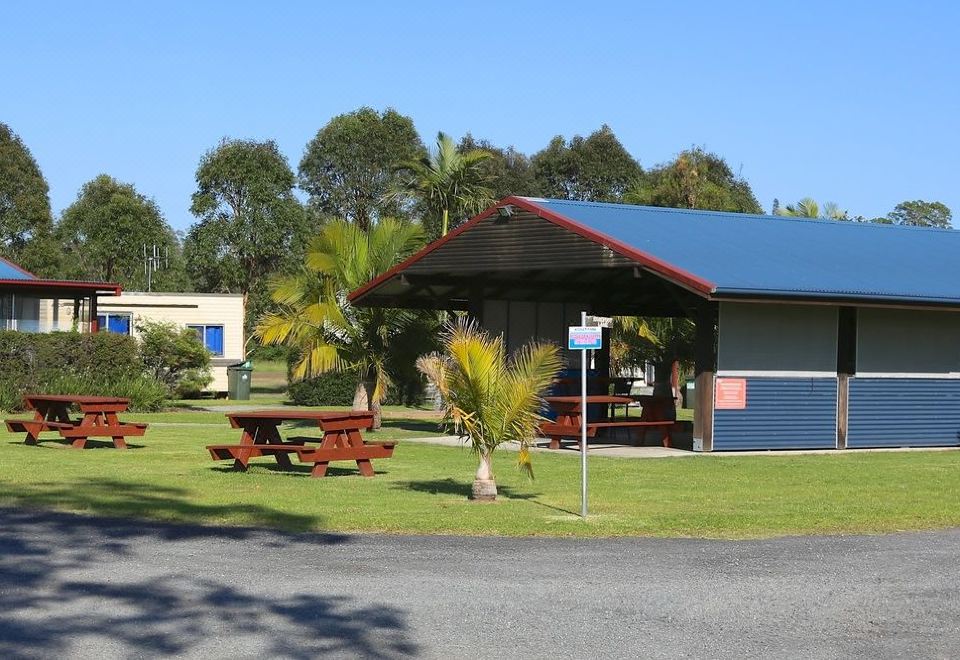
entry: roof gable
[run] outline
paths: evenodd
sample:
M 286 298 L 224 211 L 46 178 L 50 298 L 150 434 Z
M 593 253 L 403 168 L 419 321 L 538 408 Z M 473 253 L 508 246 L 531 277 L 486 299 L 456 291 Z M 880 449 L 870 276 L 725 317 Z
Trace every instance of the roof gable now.
M 34 275 L 10 261 L 0 256 L 0 280 L 33 280 L 37 279 Z

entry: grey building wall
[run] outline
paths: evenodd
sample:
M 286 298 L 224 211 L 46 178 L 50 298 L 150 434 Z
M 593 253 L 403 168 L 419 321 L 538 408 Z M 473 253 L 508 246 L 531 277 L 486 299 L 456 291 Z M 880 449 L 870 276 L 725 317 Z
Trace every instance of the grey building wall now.
M 858 312 L 857 361 L 857 375 L 867 376 L 879 374 L 901 375 L 960 376 L 960 312 L 939 311 L 860 308 Z
M 837 356 L 837 307 L 826 306 L 749 303 L 721 303 L 719 314 L 718 355 L 718 374 L 773 375 L 793 372 L 797 374 L 836 374 Z

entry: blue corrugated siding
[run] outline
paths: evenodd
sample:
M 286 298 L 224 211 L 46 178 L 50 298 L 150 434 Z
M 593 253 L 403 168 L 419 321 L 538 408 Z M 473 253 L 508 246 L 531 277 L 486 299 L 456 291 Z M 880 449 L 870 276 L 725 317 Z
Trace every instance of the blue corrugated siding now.
M 847 447 L 951 446 L 960 444 L 960 380 L 953 379 L 868 378 L 857 378 L 849 380 Z
M 834 448 L 836 444 L 837 382 L 834 378 L 781 378 L 747 377 L 746 409 L 740 410 L 715 410 L 713 450 L 813 449 L 820 448 Z

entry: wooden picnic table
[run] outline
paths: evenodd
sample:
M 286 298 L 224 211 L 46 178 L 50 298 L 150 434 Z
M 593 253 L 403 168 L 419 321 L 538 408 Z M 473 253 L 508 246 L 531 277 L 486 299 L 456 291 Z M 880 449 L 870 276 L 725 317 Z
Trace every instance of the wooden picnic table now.
M 56 431 L 62 437 L 71 441 L 72 447 L 82 449 L 90 437 L 111 438 L 116 449 L 127 449 L 125 437 L 143 436 L 149 425 L 142 423 L 127 423 L 119 421 L 118 414 L 127 411 L 130 399 L 119 397 L 68 395 L 29 394 L 22 397 L 26 408 L 35 412 L 32 420 L 5 419 L 8 432 L 26 432 L 25 444 L 36 445 L 40 440 L 40 433 Z M 70 417 L 70 406 L 78 406 L 82 416 L 77 420 Z
M 560 449 L 562 438 L 575 438 L 578 446 L 581 438 L 583 419 L 580 396 L 546 396 L 545 400 L 557 414 L 556 420 L 552 422 L 545 422 L 540 425 L 541 433 L 550 438 L 550 449 Z M 604 428 L 623 428 L 640 430 L 645 434 L 646 429 L 652 427 L 662 427 L 664 432 L 663 446 L 670 447 L 670 431 L 676 420 L 658 419 L 652 415 L 646 416 L 644 411 L 639 419 L 626 419 L 591 422 L 587 421 L 587 437 L 595 437 L 598 430 Z M 586 400 L 587 405 L 596 404 L 628 404 L 634 401 L 634 397 L 611 395 L 587 395 Z
M 374 477 L 371 458 L 391 458 L 396 443 L 392 441 L 380 442 L 366 442 L 360 432 L 373 426 L 373 413 L 366 411 L 340 411 L 286 410 L 280 409 L 226 413 L 232 427 L 242 429 L 240 445 L 212 445 L 206 446 L 214 460 L 233 459 L 235 470 L 246 471 L 250 457 L 273 456 L 282 469 L 289 469 L 291 465 L 289 454 L 295 454 L 302 463 L 313 463 L 311 477 L 324 477 L 330 461 L 354 460 L 363 476 Z M 322 438 L 306 436 L 282 438 L 278 427 L 286 421 L 301 421 L 314 422 L 323 432 Z M 319 447 L 310 447 L 306 443 L 319 443 Z

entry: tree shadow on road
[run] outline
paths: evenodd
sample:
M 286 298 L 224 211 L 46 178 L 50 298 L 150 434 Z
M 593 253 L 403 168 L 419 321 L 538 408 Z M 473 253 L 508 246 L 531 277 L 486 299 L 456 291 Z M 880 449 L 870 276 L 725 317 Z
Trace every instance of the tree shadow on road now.
M 293 535 L 250 528 L 224 529 L 0 508 L 0 583 L 4 588 L 0 606 L 0 658 L 62 657 L 79 653 L 104 656 L 223 655 L 310 658 L 333 653 L 375 658 L 410 657 L 419 649 L 409 638 L 405 612 L 391 606 L 357 603 L 352 597 L 323 595 L 322 583 L 301 563 L 283 561 L 301 544 L 325 554 L 321 547 L 349 543 L 349 537 L 332 534 Z M 250 562 L 226 561 L 204 575 L 197 553 L 211 555 L 236 542 L 250 543 Z M 250 575 L 271 570 L 295 587 L 290 594 L 274 588 L 268 593 L 245 586 Z M 158 554 L 172 555 L 175 561 L 157 561 Z

